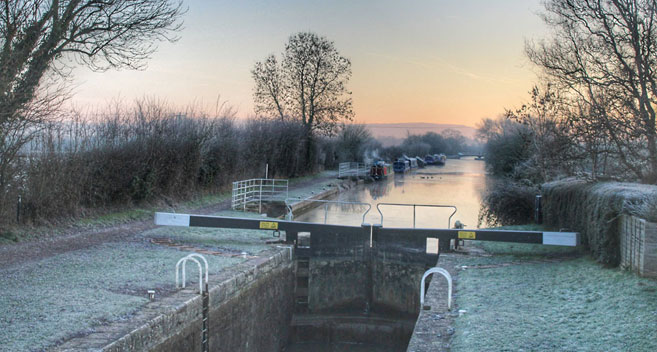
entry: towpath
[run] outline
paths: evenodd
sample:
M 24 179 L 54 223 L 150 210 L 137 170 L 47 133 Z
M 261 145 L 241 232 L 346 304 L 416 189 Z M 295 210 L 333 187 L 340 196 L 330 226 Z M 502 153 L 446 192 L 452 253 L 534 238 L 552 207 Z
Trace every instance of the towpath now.
M 139 220 L 135 220 L 107 225 L 98 224 L 92 226 L 74 225 L 35 229 L 38 234 L 35 238 L 17 243 L 0 245 L 0 268 L 18 265 L 23 263 L 42 259 L 66 252 L 97 246 L 104 243 L 132 241 L 145 231 L 155 228 L 151 211 Z M 336 179 L 336 171 L 326 171 L 314 176 L 290 180 L 290 190 L 297 197 L 304 197 L 313 195 L 334 184 L 341 182 Z M 186 212 L 204 215 L 213 214 L 231 209 L 231 198 L 227 195 L 224 199 L 215 203 L 199 207 L 184 205 L 175 208 L 161 209 L 167 211 Z

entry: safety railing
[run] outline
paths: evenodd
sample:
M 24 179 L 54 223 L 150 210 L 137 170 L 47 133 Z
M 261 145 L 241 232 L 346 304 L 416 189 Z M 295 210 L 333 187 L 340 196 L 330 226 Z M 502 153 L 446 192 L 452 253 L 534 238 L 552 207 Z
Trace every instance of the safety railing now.
M 450 228 L 451 222 L 452 217 L 456 214 L 457 210 L 457 206 L 447 205 L 421 204 L 392 203 L 378 203 L 376 207 L 380 215 L 381 219 L 380 225 L 383 226 L 384 216 L 381 210 L 380 206 L 398 206 L 413 207 L 413 228 L 417 227 L 416 226 L 416 208 L 419 207 L 444 208 L 450 208 L 454 210 L 448 218 L 448 223 L 447 228 Z
M 176 267 L 175 279 L 176 283 L 176 288 L 180 287 L 185 288 L 186 286 L 186 262 L 190 260 L 194 262 L 198 265 L 199 277 L 199 294 L 203 293 L 203 274 L 204 272 L 200 262 L 196 258 L 200 259 L 204 262 L 205 268 L 205 283 L 207 286 L 208 280 L 208 263 L 206 259 L 201 255 L 196 253 L 192 253 L 182 258 L 177 262 Z M 182 263 L 182 286 L 180 286 L 179 281 L 179 274 L 181 265 Z
M 334 204 L 342 205 L 347 206 L 364 206 L 368 207 L 362 216 L 362 220 L 361 224 L 365 224 L 365 219 L 372 207 L 372 205 L 368 203 L 360 202 L 338 201 L 334 200 L 322 200 L 306 198 L 306 199 L 291 198 L 287 198 L 285 202 L 287 210 L 286 220 L 293 221 L 293 212 L 292 205 L 296 203 L 302 202 L 321 203 L 324 205 L 324 224 L 328 223 L 327 222 L 328 216 L 328 209 L 329 205 Z
M 420 305 L 421 309 L 428 309 L 431 307 L 425 307 L 424 303 L 425 299 L 425 279 L 430 275 L 434 273 L 439 273 L 443 275 L 446 279 L 448 283 L 448 310 L 451 310 L 452 302 L 452 278 L 448 271 L 442 268 L 437 267 L 433 267 L 426 271 L 423 275 L 421 282 L 420 289 L 421 287 L 420 294 Z
M 262 210 L 262 202 L 283 201 L 288 197 L 289 187 L 289 183 L 287 179 L 250 179 L 233 182 L 231 206 L 233 210 L 241 210 L 246 211 L 250 204 L 257 204 L 260 213 Z
M 344 162 L 339 164 L 338 178 L 357 177 L 365 177 L 369 175 L 370 170 L 367 165 L 363 163 L 353 162 Z

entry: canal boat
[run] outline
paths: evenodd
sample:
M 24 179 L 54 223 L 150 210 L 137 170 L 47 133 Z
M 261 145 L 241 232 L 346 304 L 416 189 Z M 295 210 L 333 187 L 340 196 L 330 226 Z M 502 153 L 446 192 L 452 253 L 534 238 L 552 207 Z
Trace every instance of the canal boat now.
M 418 163 L 416 158 L 412 158 L 405 155 L 403 155 L 403 159 L 408 161 L 411 169 L 417 169 L 418 167 Z
M 436 161 L 433 155 L 427 154 L 424 159 L 426 164 L 429 165 L 434 165 Z
M 434 154 L 435 165 L 439 165 L 440 166 L 445 165 L 447 159 L 446 155 L 441 153 L 442 154 Z
M 419 168 L 424 168 L 426 164 L 425 160 L 423 158 L 416 156 L 415 158 L 417 162 Z
M 373 179 L 378 180 L 380 180 L 385 178 L 392 173 L 392 170 L 390 164 L 385 163 L 385 161 L 381 160 L 379 161 L 374 162 L 370 169 L 370 175 Z
M 409 161 L 402 158 L 399 159 L 393 163 L 393 168 L 395 173 L 399 173 L 402 174 L 407 172 L 411 169 Z

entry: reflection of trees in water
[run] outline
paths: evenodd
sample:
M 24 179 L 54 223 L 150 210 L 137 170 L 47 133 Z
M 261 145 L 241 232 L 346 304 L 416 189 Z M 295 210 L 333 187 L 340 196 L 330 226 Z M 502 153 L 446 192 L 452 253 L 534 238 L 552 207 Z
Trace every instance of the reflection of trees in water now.
M 369 191 L 371 197 L 375 200 L 388 194 L 390 190 L 391 186 L 389 182 L 376 182 L 374 183 L 368 187 L 368 191 Z

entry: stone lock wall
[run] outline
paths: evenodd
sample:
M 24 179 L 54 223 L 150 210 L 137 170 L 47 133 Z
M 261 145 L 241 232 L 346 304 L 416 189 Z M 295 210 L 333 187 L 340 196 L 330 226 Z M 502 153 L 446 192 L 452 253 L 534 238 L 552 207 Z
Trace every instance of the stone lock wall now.
M 209 304 L 209 351 L 250 351 L 279 352 L 287 343 L 293 311 L 294 271 L 292 252 L 289 248 L 274 248 L 261 253 L 258 257 L 237 265 L 210 277 Z M 147 304 L 130 319 L 115 322 L 106 326 L 100 326 L 91 334 L 70 340 L 54 349 L 56 351 L 100 351 L 107 352 L 152 351 L 162 352 L 201 351 L 202 296 L 197 293 L 198 285 L 191 285 L 190 287 Z

